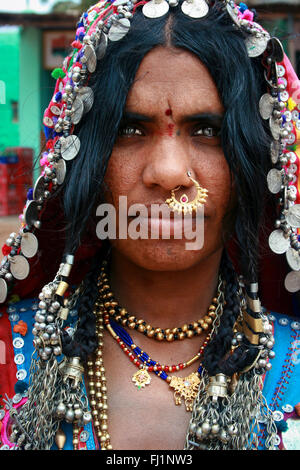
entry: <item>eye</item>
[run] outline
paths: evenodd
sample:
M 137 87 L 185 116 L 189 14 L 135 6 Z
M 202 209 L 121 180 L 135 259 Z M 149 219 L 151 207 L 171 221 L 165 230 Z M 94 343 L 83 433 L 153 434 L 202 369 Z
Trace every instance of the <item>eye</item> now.
M 195 128 L 193 132 L 193 136 L 202 136 L 210 138 L 216 137 L 220 137 L 220 129 L 216 127 L 206 127 L 202 125 L 203 126 Z
M 120 127 L 118 131 L 118 136 L 121 137 L 127 137 L 138 136 L 142 136 L 143 134 L 143 132 L 138 128 L 134 126 L 126 125 L 128 126 L 124 125 Z

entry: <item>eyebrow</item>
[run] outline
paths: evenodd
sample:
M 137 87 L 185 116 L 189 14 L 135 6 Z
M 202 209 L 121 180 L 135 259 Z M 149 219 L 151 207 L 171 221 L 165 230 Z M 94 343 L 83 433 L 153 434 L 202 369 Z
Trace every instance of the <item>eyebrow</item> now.
M 206 124 L 210 124 L 216 126 L 221 126 L 223 119 L 223 115 L 219 113 L 209 113 L 206 112 L 202 113 L 198 113 L 190 115 L 183 116 L 181 120 L 182 123 L 191 122 L 202 122 Z M 135 122 L 155 122 L 155 117 L 151 115 L 146 115 L 134 112 L 125 111 L 122 117 L 122 122 L 132 123 Z

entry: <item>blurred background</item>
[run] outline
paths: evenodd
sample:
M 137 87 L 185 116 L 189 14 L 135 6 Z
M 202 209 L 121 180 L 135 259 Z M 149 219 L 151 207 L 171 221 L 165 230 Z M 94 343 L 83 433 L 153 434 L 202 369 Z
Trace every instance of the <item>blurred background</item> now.
M 0 55 L 1 59 L 0 78 L 0 244 L 15 227 L 18 215 L 22 212 L 27 192 L 39 175 L 39 156 L 44 147 L 44 136 L 42 122 L 42 115 L 53 94 L 55 81 L 51 76 L 51 71 L 57 67 L 61 67 L 63 59 L 66 55 L 74 38 L 75 27 L 80 16 L 95 0 L 0 0 Z M 255 8 L 259 16 L 259 21 L 272 34 L 280 38 L 285 50 L 300 77 L 300 0 L 251 0 L 246 2 L 249 8 Z

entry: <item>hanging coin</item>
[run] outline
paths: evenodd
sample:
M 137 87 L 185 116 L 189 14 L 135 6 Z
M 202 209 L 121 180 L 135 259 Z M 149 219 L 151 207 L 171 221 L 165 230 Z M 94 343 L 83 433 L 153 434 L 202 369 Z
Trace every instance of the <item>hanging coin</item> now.
M 282 184 L 282 175 L 280 170 L 274 169 L 272 169 L 268 172 L 267 177 L 267 181 L 268 187 L 271 193 L 276 194 L 281 190 Z
M 84 110 L 84 106 L 80 96 L 77 96 L 73 103 L 72 110 L 72 115 L 71 119 L 73 124 L 75 124 L 75 125 L 79 123 L 82 117 Z
M 300 269 L 300 256 L 298 251 L 291 247 L 287 250 L 286 254 L 286 258 L 289 265 L 291 269 L 292 269 L 295 271 L 299 271 Z
M 265 50 L 266 49 L 269 37 L 265 35 L 261 33 L 260 32 L 258 36 L 257 33 L 252 34 L 246 38 L 245 43 L 249 57 L 257 57 L 262 54 Z
M 5 301 L 7 297 L 7 290 L 8 292 L 6 281 L 2 278 L 0 278 L 0 304 L 5 302 Z
M 129 19 L 125 18 L 120 18 L 117 22 L 112 25 L 109 31 L 108 36 L 109 40 L 112 41 L 118 41 L 122 39 L 128 32 L 130 28 L 130 23 Z
M 270 149 L 271 160 L 273 164 L 276 164 L 278 160 L 281 148 L 280 143 L 279 141 L 275 140 L 273 141 L 272 141 Z
M 38 206 L 38 202 L 34 200 L 31 200 L 27 205 L 24 212 L 24 219 L 27 225 L 29 226 L 33 226 L 38 219 L 38 213 L 39 215 Z
M 86 61 L 87 67 L 90 73 L 93 73 L 96 69 L 97 63 L 97 59 L 96 54 L 94 49 L 92 45 L 87 44 L 85 47 L 84 51 L 84 55 L 86 59 Z
M 270 54 L 273 59 L 278 63 L 283 61 L 284 57 L 284 52 L 283 47 L 280 41 L 275 37 L 274 37 L 270 39 L 268 43 L 268 49 L 270 49 Z
M 37 201 L 38 200 L 41 198 L 43 198 L 43 196 L 45 189 L 45 185 L 44 176 L 42 175 L 38 177 L 34 186 L 33 193 L 33 199 Z
M 29 258 L 33 257 L 37 253 L 38 247 L 38 242 L 37 238 L 33 233 L 27 232 L 25 233 L 24 233 L 21 239 L 21 251 L 23 255 L 27 258 Z
M 278 229 L 272 232 L 269 237 L 269 245 L 272 251 L 277 254 L 281 254 L 285 253 L 288 249 L 290 245 L 289 238 L 285 238 L 283 231 Z
M 94 99 L 94 95 L 93 90 L 89 87 L 82 87 L 81 89 L 80 87 L 79 94 L 81 99 L 83 103 L 84 109 L 84 113 L 85 113 L 89 112 L 93 105 Z
M 79 151 L 80 147 L 80 141 L 78 137 L 74 135 L 68 135 L 70 136 L 60 138 L 61 146 L 61 154 L 64 159 L 68 161 L 74 159 L 77 155 Z
M 300 290 L 300 272 L 298 271 L 290 271 L 285 278 L 284 284 L 286 289 L 290 292 L 292 293 L 296 292 Z
M 209 9 L 208 5 L 205 0 L 186 0 L 182 3 L 181 8 L 183 13 L 188 16 L 194 18 L 201 18 L 207 15 Z
M 98 46 L 97 45 L 96 53 L 97 59 L 100 60 L 103 58 L 106 52 L 108 39 L 107 40 L 107 36 L 102 30 L 101 34 Z M 114 2 L 114 6 L 116 6 L 116 2 Z
M 227 2 L 226 7 L 227 11 L 231 18 L 234 22 L 234 23 L 240 27 L 239 16 L 238 18 L 238 13 L 237 9 L 233 7 L 228 3 Z
M 15 279 L 21 280 L 25 279 L 28 275 L 30 270 L 30 267 L 28 262 L 25 257 L 20 255 L 15 255 L 17 256 L 12 257 L 10 261 L 10 270 Z
M 293 227 L 297 227 L 296 228 L 300 227 L 300 204 L 294 204 L 294 205 L 290 207 L 287 214 L 286 215 L 286 219 L 288 223 L 289 224 Z
M 275 140 L 279 140 L 280 134 L 280 123 L 278 119 L 275 119 L 272 115 L 269 120 L 270 129 L 273 137 Z
M 152 0 L 144 4 L 142 11 L 144 15 L 145 16 L 149 18 L 158 18 L 164 16 L 169 10 L 169 5 L 167 1 L 163 0 Z
M 273 111 L 274 105 L 274 100 L 272 96 L 270 94 L 266 93 L 267 94 L 262 95 L 259 102 L 259 110 L 261 115 L 263 119 L 269 119 L 271 116 Z
M 57 182 L 60 186 L 64 181 L 66 173 L 66 163 L 64 159 L 60 159 L 55 165 L 56 175 Z

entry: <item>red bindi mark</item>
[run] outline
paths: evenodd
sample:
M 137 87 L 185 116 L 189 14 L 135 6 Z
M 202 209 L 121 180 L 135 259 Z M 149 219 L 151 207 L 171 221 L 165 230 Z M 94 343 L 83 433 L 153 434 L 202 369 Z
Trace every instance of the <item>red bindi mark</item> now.
M 171 116 L 172 115 L 172 111 L 169 107 L 165 112 L 165 113 L 167 116 Z
M 175 126 L 173 125 L 175 124 L 169 123 L 168 126 L 168 134 L 171 138 L 173 135 L 173 131 Z

